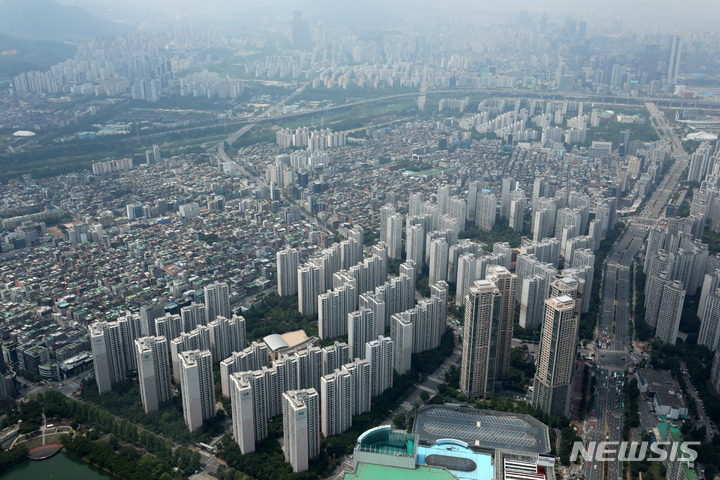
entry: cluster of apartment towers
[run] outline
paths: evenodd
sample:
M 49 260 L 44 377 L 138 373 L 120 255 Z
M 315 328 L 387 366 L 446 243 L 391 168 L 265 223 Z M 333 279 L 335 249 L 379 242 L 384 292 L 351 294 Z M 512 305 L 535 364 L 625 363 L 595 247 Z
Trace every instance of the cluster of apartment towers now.
M 147 413 L 172 400 L 171 378 L 180 383 L 185 421 L 191 431 L 215 414 L 212 361 L 220 360 L 222 394 L 231 398 L 234 437 L 243 453 L 253 452 L 256 443 L 268 437 L 267 420 L 283 414 L 285 456 L 296 472 L 307 470 L 309 461 L 319 455 L 320 432 L 327 437 L 341 434 L 352 426 L 352 417 L 369 411 L 371 399 L 393 386 L 393 372 L 409 373 L 412 354 L 438 347 L 446 325 L 449 280 L 457 282 L 456 302 L 466 303 L 461 378 L 461 391 L 472 397 L 491 397 L 497 382 L 507 378 L 516 300 L 520 303 L 520 324 L 527 328 L 543 323 L 540 359 L 533 404 L 552 414 L 568 414 L 579 314 L 587 309 L 593 274 L 595 237 L 578 235 L 587 229 L 587 206 L 584 198 L 570 195 L 571 208 L 551 208 L 557 199 L 537 198 L 535 211 L 542 212 L 544 233 L 560 235 L 522 244 L 515 274 L 509 271 L 514 250 L 506 243 L 495 243 L 492 254 L 469 240 L 457 241 L 468 219 L 487 231 L 494 225 L 498 199 L 472 183 L 466 199 L 451 194 L 451 186 L 440 187 L 436 204 L 411 194 L 408 217 L 399 214 L 391 204 L 381 208 L 380 242 L 363 251 L 364 232 L 357 226 L 345 231 L 347 238 L 309 257 L 301 266 L 299 251 L 288 248 L 277 253 L 277 281 L 279 296 L 297 295 L 301 314 L 318 316 L 319 337 L 324 340 L 347 336 L 348 341 L 321 348 L 314 345 L 273 359 L 265 342 L 247 343 L 244 318 L 231 314 L 228 285 L 219 282 L 204 288 L 205 303 L 182 307 L 180 315 L 165 314 L 163 308 L 141 308 L 139 315 L 129 314 L 113 322 L 97 322 L 90 327 L 98 388 L 102 394 L 124 379 L 128 371 L 138 370 L 142 400 Z M 512 184 L 504 182 L 500 214 L 523 218 L 526 196 Z M 431 296 L 416 302 L 415 278 L 424 262 L 429 266 Z M 402 259 L 402 226 L 406 231 L 406 261 L 399 266 L 399 275 L 388 278 L 388 259 Z M 610 212 L 593 220 L 596 236 L 609 228 L 601 222 L 613 217 Z M 561 253 L 570 267 L 558 273 L 557 266 Z
M 446 323 L 448 281 L 456 281 L 457 305 L 466 304 L 461 381 L 461 388 L 467 396 L 490 398 L 496 381 L 507 379 L 516 300 L 520 303 L 520 322 L 523 327 L 543 326 L 540 368 L 533 404 L 557 416 L 568 413 L 580 314 L 588 310 L 595 262 L 594 247 L 606 235 L 615 208 L 614 199 L 605 199 L 596 206 L 596 219 L 589 220 L 590 198 L 576 193 L 549 198 L 543 196 L 549 189 L 542 180 L 535 185 L 536 237 L 543 240 L 524 242 L 517 257 L 517 273 L 509 272 L 514 250 L 506 243 L 495 243 L 492 254 L 470 240 L 457 241 L 468 220 L 474 221 L 480 229 L 491 230 L 498 212 L 498 198 L 472 182 L 466 198 L 452 194 L 452 186 L 441 186 L 436 202 L 425 201 L 418 195 L 410 195 L 408 216 L 398 213 L 392 204 L 380 209 L 380 242 L 363 252 L 364 231 L 357 226 L 342 231 L 346 239 L 314 254 L 300 264 L 300 251 L 290 248 L 277 252 L 277 286 L 281 297 L 297 294 L 300 313 L 318 316 L 319 336 L 324 340 L 348 335 L 350 358 L 362 361 L 363 349 L 374 366 L 368 347 L 374 340 L 388 343 L 382 365 L 391 365 L 399 375 L 409 372 L 411 354 L 437 347 Z M 322 431 L 326 436 L 335 425 L 339 434 L 351 425 L 351 413 L 340 415 L 324 410 L 361 413 L 352 402 L 358 401 L 354 379 L 344 386 L 344 370 L 324 369 L 322 380 Z M 525 208 L 525 195 L 513 181 L 504 181 L 499 214 L 509 216 L 514 229 L 521 231 Z M 415 303 L 415 278 L 423 264 L 428 263 L 431 297 Z M 403 259 L 403 226 L 405 230 L 405 262 L 400 265 L 399 275 L 387 279 L 387 259 Z M 561 254 L 568 269 L 557 271 Z M 372 369 L 373 396 L 376 390 L 376 367 Z M 560 238 L 544 237 L 555 234 Z

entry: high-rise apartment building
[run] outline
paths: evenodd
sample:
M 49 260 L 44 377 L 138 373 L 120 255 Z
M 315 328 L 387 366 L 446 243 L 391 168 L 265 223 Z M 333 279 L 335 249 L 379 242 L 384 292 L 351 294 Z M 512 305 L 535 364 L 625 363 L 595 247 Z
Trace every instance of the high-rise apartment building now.
M 349 372 L 338 369 L 333 373 L 325 375 L 321 378 L 321 389 L 320 393 L 321 401 L 321 431 L 326 438 L 344 433 L 352 426 L 352 410 L 353 392 L 352 377 Z
M 168 347 L 168 343 L 165 337 L 159 336 L 155 337 L 142 337 L 134 341 L 136 354 L 141 397 L 146 414 L 158 410 L 160 406 L 172 401 L 172 395 Z
M 123 381 L 126 376 L 126 363 L 124 357 L 124 347 L 121 334 L 120 327 L 117 322 L 97 322 L 90 325 L 89 332 L 91 347 L 93 355 L 93 359 L 96 382 L 100 394 L 110 392 L 113 386 Z
M 423 264 L 424 254 L 424 246 L 425 234 L 423 225 L 419 224 L 411 225 L 406 228 L 406 258 L 415 262 L 416 266 L 421 266 Z
M 479 280 L 469 289 L 469 293 L 466 297 L 461 370 L 460 375 L 460 388 L 464 395 L 471 397 L 489 398 L 493 394 L 496 375 L 497 347 L 497 339 L 501 317 L 502 303 L 503 299 L 500 291 L 490 280 Z
M 295 390 L 287 391 L 282 394 L 282 404 L 285 460 L 291 464 L 294 472 L 301 472 L 307 470 L 309 466 L 309 460 L 318 457 L 320 449 L 320 403 L 318 393 L 313 389 L 306 390 Z
M 154 302 L 154 303 L 147 305 L 140 306 L 141 330 L 142 336 L 152 336 L 156 335 L 155 328 L 155 319 L 165 315 L 165 310 L 163 305 L 158 302 Z
M 241 450 L 242 454 L 247 454 L 255 451 L 255 444 L 266 439 L 268 435 L 267 424 L 267 397 L 265 377 L 263 370 L 235 373 L 230 376 L 230 391 L 233 426 L 233 435 Z
M 163 336 L 169 341 L 178 337 L 183 331 L 183 323 L 180 315 L 167 313 L 163 316 L 155 319 L 155 326 L 156 336 Z
M 286 296 L 295 295 L 298 289 L 297 280 L 297 274 L 299 258 L 297 250 L 291 249 L 286 249 L 277 252 L 277 274 L 278 296 Z
M 239 352 L 233 352 L 231 355 L 220 362 L 221 388 L 222 395 L 225 397 L 230 397 L 230 376 L 234 373 L 259 370 L 268 365 L 269 359 L 269 351 L 267 345 L 263 342 L 253 342 L 250 346 Z
M 404 217 L 400 214 L 396 213 L 389 216 L 387 220 L 387 232 L 388 256 L 392 259 L 400 259 L 402 252 L 402 236 Z
M 199 325 L 194 329 L 187 333 L 183 333 L 178 337 L 169 341 L 170 356 L 172 365 L 172 375 L 175 382 L 179 382 L 180 377 L 179 364 L 179 354 L 184 351 L 193 350 L 208 350 L 211 348 L 209 327 L 203 325 Z
M 318 313 L 319 335 L 322 340 L 335 338 L 341 336 L 347 335 L 347 315 L 354 310 L 354 299 L 356 295 L 355 287 L 351 284 L 347 283 L 337 288 L 318 296 Z
M 204 304 L 199 304 L 194 302 L 189 305 L 182 307 L 180 313 L 183 325 L 183 332 L 190 332 L 200 325 L 206 325 L 207 321 Z
M 492 282 L 500 292 L 501 296 L 501 307 L 497 338 L 495 371 L 496 375 L 496 380 L 506 380 L 509 374 L 509 366 L 515 307 L 515 293 L 517 289 L 518 279 L 517 275 L 508 271 L 504 266 L 491 265 L 487 268 L 486 279 Z
M 212 355 L 209 350 L 191 350 L 179 354 L 180 382 L 184 416 L 186 424 L 190 431 L 194 431 L 202 426 L 203 422 L 215 416 L 215 397 L 213 377 Z
M 365 344 L 375 338 L 377 338 L 377 320 L 372 310 L 365 308 L 361 308 L 360 310 L 351 312 L 347 315 L 348 327 L 348 343 L 350 350 L 351 358 L 365 358 Z
M 135 348 L 134 341 L 142 336 L 141 319 L 139 315 L 135 314 L 127 314 L 124 316 L 120 316 L 117 320 L 123 345 L 125 363 L 126 367 L 126 371 L 134 371 L 138 369 L 137 364 L 137 357 L 135 353 Z
M 214 320 L 217 316 L 222 316 L 226 318 L 230 318 L 232 314 L 229 301 L 230 296 L 228 284 L 220 281 L 204 287 L 205 312 L 206 316 L 206 324 Z
M 448 252 L 448 242 L 443 238 L 439 238 L 431 241 L 430 248 L 429 271 L 429 284 L 431 285 L 437 282 L 447 280 Z
M 354 361 L 347 363 L 342 366 L 341 371 L 351 374 L 352 402 L 352 415 L 360 415 L 370 411 L 372 394 L 372 383 L 371 378 L 372 372 L 371 363 L 369 359 L 362 360 L 357 357 Z
M 411 366 L 411 358 L 413 351 L 413 340 L 414 336 L 413 329 L 413 324 L 408 317 L 398 314 L 394 314 L 391 318 L 391 337 L 393 340 L 395 349 L 393 363 L 395 371 L 400 375 L 409 373 Z
M 578 317 L 575 306 L 575 300 L 568 296 L 548 298 L 545 302 L 545 317 L 541 333 L 540 351 L 537 371 L 534 385 L 532 405 L 551 415 L 560 416 L 567 416 L 569 412 L 576 352 L 578 329 Z
M 682 282 L 676 280 L 670 283 L 665 284 L 663 289 L 661 302 L 659 308 L 656 330 L 656 340 L 672 345 L 676 343 L 686 292 Z
M 298 291 L 298 309 L 302 315 L 309 316 L 316 315 L 318 305 L 317 298 L 321 291 L 321 268 L 313 263 L 308 263 L 298 269 L 297 273 Z
M 705 302 L 701 319 L 701 324 L 698 339 L 698 344 L 707 346 L 712 351 L 716 351 L 720 342 L 720 289 L 716 289 L 714 293 L 707 295 Z
M 366 352 L 365 359 L 369 360 L 371 368 L 372 398 L 381 394 L 387 389 L 393 387 L 393 372 L 394 344 L 392 339 L 388 337 L 380 336 L 376 339 L 366 343 Z
M 475 222 L 480 229 L 486 231 L 490 231 L 495 224 L 495 220 L 497 211 L 497 198 L 491 193 L 483 190 L 477 197 L 476 213 Z
M 526 197 L 523 190 L 517 189 L 512 192 L 509 197 L 510 198 L 509 211 L 509 225 L 515 233 L 521 233 L 524 226 L 524 220 Z
M 213 361 L 218 362 L 228 357 L 234 352 L 242 351 L 247 346 L 246 325 L 244 317 L 233 314 L 232 318 L 227 318 L 220 316 L 208 324 L 210 339 L 210 347 L 213 357 Z
M 322 374 L 325 375 L 332 373 L 337 369 L 340 368 L 349 361 L 349 348 L 347 344 L 335 341 L 333 345 L 322 348 L 322 359 L 323 365 L 322 370 Z

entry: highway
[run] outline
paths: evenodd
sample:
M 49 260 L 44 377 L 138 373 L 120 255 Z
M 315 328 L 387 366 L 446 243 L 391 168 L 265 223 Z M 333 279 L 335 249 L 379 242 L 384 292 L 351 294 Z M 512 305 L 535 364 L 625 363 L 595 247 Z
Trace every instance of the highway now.
M 521 99 L 531 99 L 543 101 L 572 101 L 588 103 L 595 105 L 608 105 L 641 107 L 650 103 L 655 106 L 678 109 L 697 108 L 715 110 L 720 109 L 720 103 L 715 101 L 672 98 L 634 97 L 563 92 L 534 91 L 522 89 L 498 88 L 455 88 L 430 91 L 424 92 L 426 96 L 461 94 L 474 94 L 487 95 L 496 98 Z M 282 114 L 273 115 L 278 108 L 306 88 L 307 84 L 303 84 L 295 92 L 256 117 L 227 121 L 223 124 L 231 126 L 242 126 L 268 122 L 301 118 L 319 113 L 326 113 L 335 112 L 363 105 L 397 99 L 419 96 L 421 92 L 412 92 L 388 95 L 334 106 Z M 127 139 L 123 141 L 136 141 L 140 139 L 148 139 L 165 136 L 167 132 L 157 132 Z M 211 124 L 185 128 L 174 132 L 198 130 L 213 128 L 218 124 Z

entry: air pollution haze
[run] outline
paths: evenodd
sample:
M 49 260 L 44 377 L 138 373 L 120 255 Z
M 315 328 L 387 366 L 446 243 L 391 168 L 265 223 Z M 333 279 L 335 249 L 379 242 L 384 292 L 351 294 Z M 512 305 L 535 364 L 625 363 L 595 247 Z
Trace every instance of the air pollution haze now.
M 65 477 L 94 475 L 85 459 L 119 479 L 352 479 L 439 478 L 571 480 L 716 478 L 720 462 L 720 25 L 719 0 L 296 0 L 0 0 L 0 423 L 2 480 L 45 478 L 59 464 L 27 461 L 67 451 L 78 473 L 54 472 Z

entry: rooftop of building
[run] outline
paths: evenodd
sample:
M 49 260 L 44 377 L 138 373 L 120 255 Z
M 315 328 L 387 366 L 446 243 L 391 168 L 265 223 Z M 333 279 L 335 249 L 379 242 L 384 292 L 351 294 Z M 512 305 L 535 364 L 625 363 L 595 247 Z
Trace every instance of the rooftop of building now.
M 401 431 L 393 430 L 390 424 L 369 429 L 358 437 L 358 443 L 355 449 L 394 456 L 413 456 L 417 453 L 418 437 L 416 434 L 409 434 Z
M 460 480 L 488 480 L 493 478 L 493 467 L 491 455 L 472 451 L 465 442 L 447 439 L 438 440 L 436 444 L 429 447 L 418 446 L 418 464 L 434 467 L 441 467 L 446 469 Z
M 453 438 L 465 442 L 469 447 L 489 451 L 497 449 L 514 450 L 536 453 L 545 453 L 550 451 L 550 444 L 548 427 L 539 421 L 526 414 L 511 414 L 487 410 L 442 406 L 432 406 L 418 411 L 413 428 L 422 445 L 434 444 L 444 439 Z
M 382 479 L 405 480 L 457 480 L 448 470 L 443 468 L 422 466 L 415 469 L 410 469 L 365 463 L 358 463 L 355 473 L 346 473 L 343 480 L 373 480 Z
M 674 408 L 681 408 L 685 407 L 685 403 L 680 392 L 680 388 L 673 378 L 664 371 L 646 369 L 639 372 L 642 384 L 647 383 L 648 387 L 648 391 L 657 395 L 660 405 L 668 406 Z

